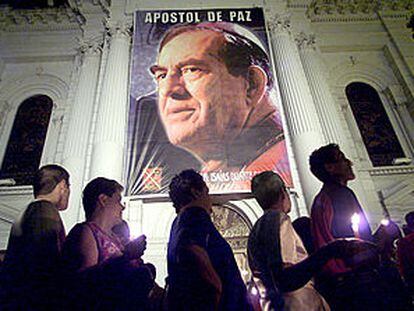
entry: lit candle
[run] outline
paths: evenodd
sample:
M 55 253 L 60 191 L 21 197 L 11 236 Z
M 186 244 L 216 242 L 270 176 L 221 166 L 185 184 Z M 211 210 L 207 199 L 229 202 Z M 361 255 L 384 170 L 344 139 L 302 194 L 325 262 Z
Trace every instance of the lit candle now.
M 351 218 L 352 229 L 356 238 L 359 238 L 359 233 L 360 215 L 358 213 L 354 213 Z
M 254 285 L 251 289 L 251 294 L 255 296 L 258 294 L 258 291 L 256 287 Z
M 385 218 L 381 220 L 381 225 L 386 226 L 388 226 L 390 223 L 389 219 Z

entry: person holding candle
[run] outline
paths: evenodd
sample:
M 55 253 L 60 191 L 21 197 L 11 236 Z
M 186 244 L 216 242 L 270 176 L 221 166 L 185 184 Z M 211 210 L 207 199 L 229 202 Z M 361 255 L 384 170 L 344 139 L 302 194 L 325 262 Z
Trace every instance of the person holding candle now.
M 261 306 L 263 310 L 284 310 L 297 311 L 301 310 L 316 311 L 331 310 L 323 298 L 316 290 L 311 279 L 324 265 L 331 258 L 343 258 L 347 260 L 356 253 L 364 251 L 370 246 L 359 240 L 337 240 L 320 249 L 309 256 L 299 236 L 295 231 L 288 215 L 291 209 L 291 202 L 285 184 L 279 175 L 272 171 L 266 171 L 256 175 L 252 180 L 251 187 L 253 195 L 264 212 L 254 225 L 249 235 L 247 250 L 249 263 L 253 276 L 253 280 L 259 292 Z
M 364 212 L 355 194 L 347 185 L 349 181 L 355 179 L 355 175 L 352 169 L 353 164 L 344 154 L 336 144 L 328 144 L 314 151 L 309 158 L 311 172 L 323 183 L 322 188 L 315 198 L 311 210 L 311 222 L 312 234 L 316 250 L 339 238 L 357 238 L 369 242 L 373 241 L 372 233 Z M 394 310 L 387 296 L 387 284 L 376 270 L 379 260 L 378 251 L 371 250 L 355 256 L 351 264 L 340 259 L 330 259 L 315 280 L 317 288 L 327 300 L 333 310 Z
M 82 199 L 86 221 L 78 224 L 70 231 L 64 244 L 62 254 L 62 264 L 64 268 L 64 277 L 63 282 L 67 289 L 64 299 L 66 303 L 65 310 L 116 310 L 145 309 L 149 292 L 153 284 L 149 270 L 139 263 L 146 247 L 146 237 L 143 235 L 129 242 L 122 243 L 112 230 L 114 226 L 122 223 L 122 212 L 125 208 L 122 202 L 122 194 L 123 188 L 117 181 L 101 177 L 98 177 L 89 182 L 84 189 Z

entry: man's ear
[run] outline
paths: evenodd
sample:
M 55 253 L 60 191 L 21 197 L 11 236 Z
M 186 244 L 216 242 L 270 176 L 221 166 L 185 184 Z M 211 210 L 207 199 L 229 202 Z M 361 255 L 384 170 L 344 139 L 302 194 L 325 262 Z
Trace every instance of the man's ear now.
M 65 180 L 61 180 L 55 187 L 58 191 L 60 193 L 61 193 L 65 190 L 66 186 L 66 184 Z
M 267 76 L 263 69 L 256 65 L 252 65 L 248 68 L 247 77 L 248 86 L 247 93 L 247 101 L 249 106 L 253 106 L 257 104 L 262 98 L 265 93 L 265 89 L 268 81 Z
M 108 198 L 108 196 L 102 193 L 102 195 L 101 193 L 98 197 L 97 204 L 98 202 L 101 206 L 105 206 Z

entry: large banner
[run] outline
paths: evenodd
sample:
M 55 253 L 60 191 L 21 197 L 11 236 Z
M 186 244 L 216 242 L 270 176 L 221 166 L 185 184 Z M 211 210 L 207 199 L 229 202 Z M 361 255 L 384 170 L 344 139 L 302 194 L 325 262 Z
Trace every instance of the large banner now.
M 275 81 L 269 54 L 269 47 L 262 8 L 246 9 L 221 9 L 174 11 L 136 11 L 135 16 L 133 58 L 131 72 L 130 105 L 128 129 L 127 180 L 127 195 L 145 195 L 166 193 L 172 177 L 184 169 L 193 168 L 202 174 L 211 191 L 215 193 L 249 192 L 251 178 L 261 171 L 272 170 L 280 174 L 290 188 L 292 183 L 280 113 L 280 104 L 275 93 Z

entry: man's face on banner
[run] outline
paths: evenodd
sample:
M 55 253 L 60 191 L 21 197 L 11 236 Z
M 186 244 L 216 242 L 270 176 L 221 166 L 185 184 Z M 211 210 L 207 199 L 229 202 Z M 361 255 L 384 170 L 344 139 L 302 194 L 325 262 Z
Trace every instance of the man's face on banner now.
M 187 148 L 197 153 L 198 148 L 204 148 L 210 146 L 215 149 L 214 144 L 221 144 L 226 140 L 232 139 L 239 134 L 246 120 L 250 110 L 246 100 L 246 96 L 249 85 L 245 78 L 232 76 L 219 56 L 219 50 L 225 41 L 222 35 L 210 30 L 199 30 L 182 33 L 175 37 L 164 46 L 160 52 L 157 65 L 150 67 L 158 83 L 159 107 L 159 113 L 171 143 Z

